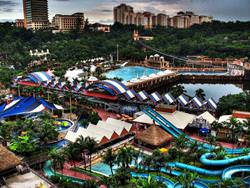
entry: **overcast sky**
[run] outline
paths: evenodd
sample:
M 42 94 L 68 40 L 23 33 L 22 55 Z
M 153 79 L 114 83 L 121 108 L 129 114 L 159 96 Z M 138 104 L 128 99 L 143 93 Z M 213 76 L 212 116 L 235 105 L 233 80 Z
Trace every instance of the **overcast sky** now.
M 118 5 L 121 3 L 126 3 L 134 7 L 135 11 L 150 11 L 154 13 L 165 13 L 171 16 L 177 12 L 181 10 L 188 10 L 193 11 L 198 14 L 213 16 L 215 19 L 220 20 L 226 21 L 233 20 L 250 21 L 250 0 L 122 0 L 55 0 L 49 0 L 49 18 L 51 19 L 56 13 L 67 14 L 71 14 L 75 12 L 84 12 L 86 17 L 92 22 L 113 23 L 113 12 L 112 14 L 113 7 Z M 14 20 L 18 18 L 23 18 L 22 0 L 0 0 L 0 21 L 10 20 Z

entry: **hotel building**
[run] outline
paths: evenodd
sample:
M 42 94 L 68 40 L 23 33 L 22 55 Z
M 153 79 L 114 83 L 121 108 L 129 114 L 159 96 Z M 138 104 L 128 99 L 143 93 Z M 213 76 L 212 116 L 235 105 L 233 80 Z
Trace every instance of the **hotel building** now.
M 63 32 L 68 32 L 74 30 L 76 30 L 83 31 L 85 26 L 84 13 L 75 13 L 71 15 L 66 15 L 56 14 L 53 18 L 52 23 L 52 27 L 56 30 L 54 31 Z
M 42 29 L 46 29 L 49 27 L 48 12 L 48 0 L 23 0 L 24 21 L 24 27 L 28 29 L 34 29 L 32 30 Z

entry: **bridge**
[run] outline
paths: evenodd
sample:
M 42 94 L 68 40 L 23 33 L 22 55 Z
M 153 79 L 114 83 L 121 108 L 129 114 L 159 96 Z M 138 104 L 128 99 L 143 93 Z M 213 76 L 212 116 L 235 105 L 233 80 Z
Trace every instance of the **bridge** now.
M 157 49 L 145 44 L 142 40 L 137 40 L 136 42 L 143 47 L 150 50 L 155 52 L 163 56 L 168 57 L 173 59 L 174 60 L 172 61 L 177 60 L 184 62 L 187 62 L 188 59 L 179 57 L 166 53 L 162 52 L 158 49 Z

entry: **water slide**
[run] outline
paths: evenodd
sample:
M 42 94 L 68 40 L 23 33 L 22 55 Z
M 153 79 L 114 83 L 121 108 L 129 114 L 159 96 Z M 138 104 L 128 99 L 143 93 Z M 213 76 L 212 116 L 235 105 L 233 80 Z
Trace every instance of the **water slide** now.
M 155 179 L 155 180 L 160 181 L 168 188 L 183 188 L 183 186 L 179 183 L 173 184 L 175 183 L 170 180 L 164 177 L 160 176 L 153 176 L 151 177 Z M 149 176 L 149 174 L 141 173 L 130 172 L 132 177 L 141 178 L 147 179 Z M 203 183 L 202 183 L 198 181 L 194 181 L 193 184 L 195 188 L 208 188 L 208 186 Z
M 209 170 L 194 166 L 183 163 L 177 162 L 172 162 L 168 163 L 168 166 L 175 167 L 182 169 L 191 171 L 195 172 L 199 174 L 210 176 L 220 176 L 223 172 L 223 170 Z
M 222 178 L 223 180 L 227 179 L 231 179 L 233 175 L 233 174 L 243 172 L 250 172 L 250 165 L 235 165 L 237 166 L 233 166 L 225 169 L 224 170 L 222 174 Z
M 151 108 L 149 107 L 147 107 L 143 109 L 143 112 L 156 122 L 165 130 L 172 135 L 172 136 L 177 137 L 181 134 L 183 134 L 183 132 L 182 132 L 177 128 L 170 122 L 167 120 L 160 114 Z M 238 149 L 225 148 L 225 151 L 229 154 L 240 154 L 247 148 L 236 148 Z M 211 150 L 215 147 L 206 143 L 203 143 L 203 147 L 209 150 Z M 186 137 L 192 141 L 193 139 L 187 136 Z
M 158 113 L 149 107 L 148 107 L 144 109 L 143 112 L 156 122 L 165 130 L 172 135 L 172 136 L 177 137 L 181 134 L 181 131 L 177 129 L 174 125 L 163 117 Z
M 241 156 L 225 159 L 220 160 L 216 160 L 210 159 L 216 157 L 216 154 L 214 153 L 207 153 L 203 154 L 200 158 L 200 162 L 204 165 L 211 166 L 223 166 L 227 165 L 240 161 L 250 161 L 250 155 Z

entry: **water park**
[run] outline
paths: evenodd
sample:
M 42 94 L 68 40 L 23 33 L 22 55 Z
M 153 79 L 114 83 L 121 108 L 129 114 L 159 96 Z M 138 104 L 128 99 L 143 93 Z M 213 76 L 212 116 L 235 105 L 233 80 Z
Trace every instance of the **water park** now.
M 83 71 L 69 70 L 66 74 L 71 78 L 60 78 L 54 75 L 52 71 L 32 72 L 13 79 L 11 90 L 12 94 L 6 97 L 0 107 L 0 124 L 1 142 L 11 151 L 0 153 L 1 157 L 5 162 L 11 154 L 10 162 L 0 170 L 2 178 L 1 184 L 11 186 L 12 178 L 25 174 L 36 182 L 40 180 L 41 184 L 35 183 L 37 187 L 157 187 L 179 188 L 194 187 L 198 188 L 219 187 L 250 187 L 250 162 L 249 139 L 250 113 L 233 107 L 231 113 L 225 114 L 221 112 L 221 97 L 228 95 L 240 95 L 243 89 L 235 85 L 226 93 L 220 92 L 217 96 L 213 91 L 198 89 L 185 91 L 188 86 L 178 81 L 183 75 L 198 75 L 223 77 L 228 76 L 228 72 L 188 72 L 138 66 L 126 66 L 102 73 L 105 79 L 100 79 L 92 75 L 86 79 L 82 77 Z M 160 83 L 170 84 L 167 88 Z M 158 86 L 156 90 L 151 85 Z M 12 161 L 17 161 L 11 165 Z

